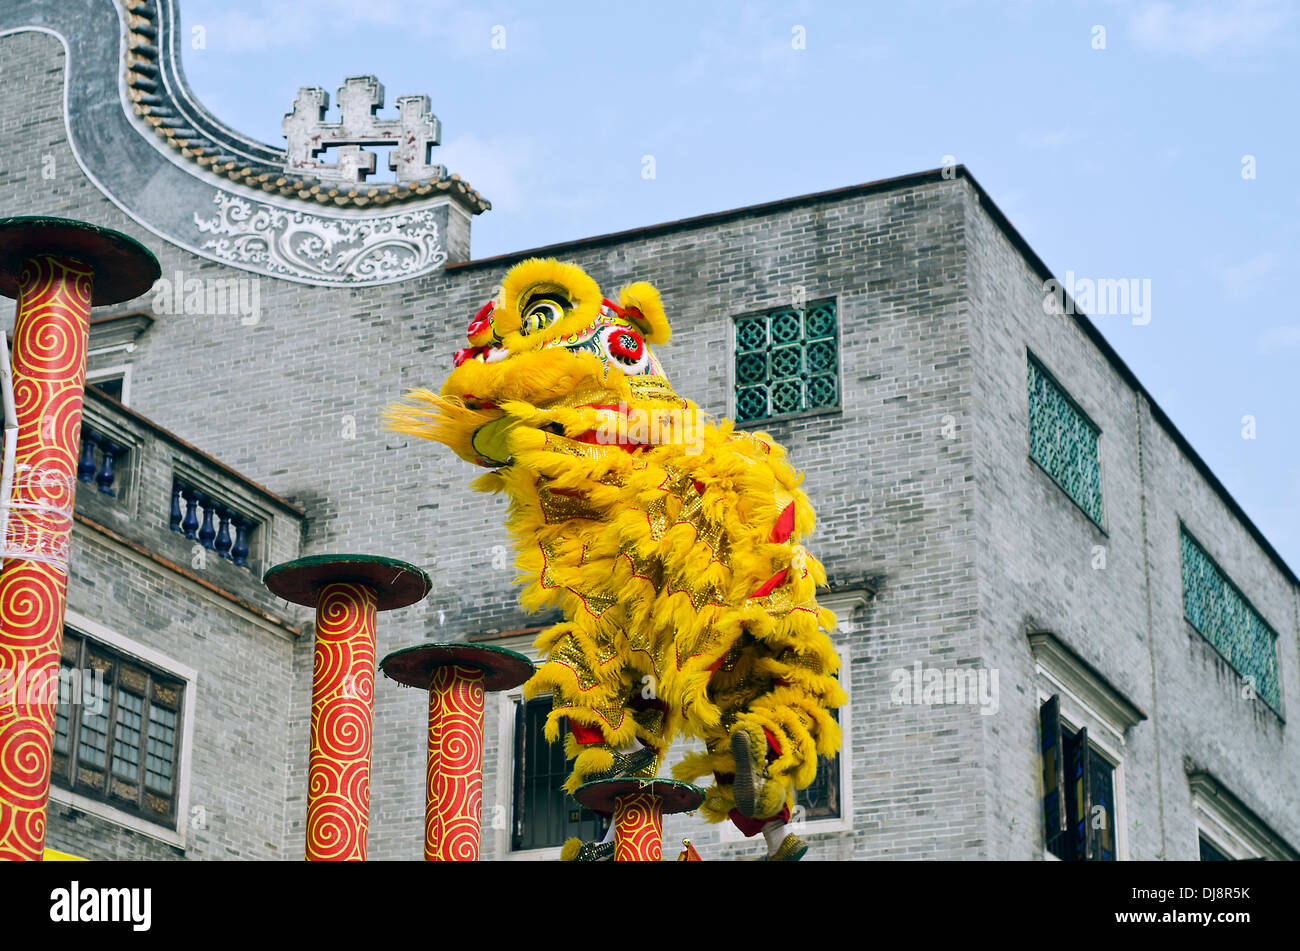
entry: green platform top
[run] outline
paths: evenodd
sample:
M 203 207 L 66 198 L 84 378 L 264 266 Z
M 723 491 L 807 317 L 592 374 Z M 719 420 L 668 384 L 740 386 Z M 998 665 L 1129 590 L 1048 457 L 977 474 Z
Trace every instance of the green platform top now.
M 377 592 L 377 610 L 390 610 L 407 606 L 422 600 L 431 589 L 431 581 L 424 571 L 403 561 L 381 556 L 358 554 L 327 554 L 306 557 L 274 566 L 265 573 L 262 581 L 277 596 L 293 603 L 315 607 L 319 590 L 323 585 L 333 582 L 363 583 Z
M 656 777 L 638 778 L 630 777 L 617 779 L 592 781 L 581 786 L 573 793 L 573 798 L 580 804 L 598 813 L 607 815 L 615 812 L 615 801 L 620 797 L 640 793 L 648 793 L 660 800 L 663 815 L 692 811 L 703 803 L 706 794 L 702 789 L 692 784 L 676 780 Z
M 16 299 L 19 292 L 19 277 L 24 263 L 35 255 L 48 254 L 71 257 L 93 268 L 94 277 L 91 304 L 97 306 L 117 303 L 141 296 L 148 291 L 160 277 L 160 266 L 152 253 L 136 240 L 122 233 L 77 220 L 43 216 L 0 217 L 0 295 Z
M 380 668 L 388 678 L 404 685 L 428 689 L 434 672 L 437 668 L 453 664 L 477 668 L 484 673 L 484 688 L 489 691 L 507 690 L 520 685 L 532 677 L 535 672 L 534 664 L 525 656 L 509 649 L 490 645 L 458 643 L 428 643 L 396 651 L 386 656 L 380 663 Z

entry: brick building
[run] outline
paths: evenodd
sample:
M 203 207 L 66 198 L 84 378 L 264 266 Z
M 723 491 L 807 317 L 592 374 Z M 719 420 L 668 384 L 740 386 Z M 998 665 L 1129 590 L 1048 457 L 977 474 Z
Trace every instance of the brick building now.
M 301 555 L 346 551 L 386 554 L 427 568 L 435 587 L 425 602 L 380 617 L 378 655 L 428 640 L 482 640 L 530 652 L 531 632 L 549 619 L 524 614 L 515 601 L 501 501 L 469 492 L 473 470 L 434 444 L 410 444 L 379 429 L 378 410 L 409 386 L 440 384 L 470 316 L 513 262 L 536 253 L 576 261 L 607 290 L 641 278 L 660 288 L 676 337 L 660 354 L 677 390 L 711 412 L 772 433 L 802 470 L 820 521 L 809 546 L 827 567 L 849 705 L 840 712 L 846 743 L 801 805 L 812 858 L 1295 858 L 1300 847 L 1300 745 L 1285 718 L 1300 706 L 1300 582 L 1087 318 L 1045 312 L 1046 268 L 965 168 L 939 170 L 481 260 L 470 257 L 471 219 L 491 206 L 461 179 L 415 155 L 396 159 L 397 182 L 358 182 L 355 171 L 302 166 L 292 121 L 288 149 L 247 140 L 202 109 L 183 82 L 175 0 L 13 0 L 0 11 L 0 214 L 67 215 L 127 232 L 157 253 L 165 281 L 141 300 L 93 313 L 83 484 L 77 500 L 65 657 L 69 670 L 102 673 L 111 703 L 61 706 L 47 846 L 92 858 L 299 859 L 304 836 L 312 647 L 311 614 L 275 598 L 258 581 L 265 567 Z M 553 793 L 561 755 L 536 743 L 536 714 L 514 691 L 488 697 L 485 731 L 483 858 L 553 858 L 564 835 L 593 822 Z M 416 860 L 422 851 L 425 697 L 381 679 L 376 690 L 370 857 Z M 688 816 L 666 821 L 666 854 L 687 834 L 707 859 L 755 854 L 758 847 Z M 361 81 L 341 97 L 373 97 L 374 83 Z M 318 98 L 297 113 L 311 133 Z

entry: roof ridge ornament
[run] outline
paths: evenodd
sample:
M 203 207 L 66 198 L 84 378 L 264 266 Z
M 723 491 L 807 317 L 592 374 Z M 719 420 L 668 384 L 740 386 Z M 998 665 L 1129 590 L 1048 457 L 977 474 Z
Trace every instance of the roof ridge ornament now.
M 319 86 L 300 86 L 291 111 L 285 114 L 281 129 L 287 141 L 285 172 L 312 176 L 324 183 L 362 183 L 375 172 L 376 156 L 361 146 L 392 145 L 388 163 L 398 183 L 446 179 L 446 168 L 429 162 L 432 148 L 440 143 L 440 122 L 431 112 L 429 97 L 421 94 L 397 97 L 398 119 L 379 119 L 375 113 L 384 106 L 385 88 L 374 75 L 348 76 L 338 89 L 339 121 L 326 121 L 324 117 L 330 105 L 329 95 Z M 327 163 L 319 157 L 330 147 L 337 147 L 337 163 Z

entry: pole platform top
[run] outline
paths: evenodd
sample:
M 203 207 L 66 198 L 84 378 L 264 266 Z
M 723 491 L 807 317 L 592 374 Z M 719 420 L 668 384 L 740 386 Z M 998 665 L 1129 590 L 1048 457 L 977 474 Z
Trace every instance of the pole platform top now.
M 701 788 L 689 783 L 665 778 L 641 778 L 629 777 L 609 780 L 598 780 L 584 784 L 574 792 L 573 797 L 580 804 L 598 813 L 611 814 L 615 811 L 615 803 L 618 798 L 639 793 L 648 793 L 660 801 L 663 815 L 687 812 L 697 808 L 704 802 L 705 794 Z
M 403 561 L 381 556 L 358 554 L 328 554 L 310 556 L 272 566 L 263 577 L 263 582 L 273 594 L 287 601 L 315 608 L 320 588 L 329 583 L 356 583 L 368 586 L 377 593 L 377 609 L 383 611 L 409 606 L 425 598 L 432 587 L 430 578 L 424 571 Z
M 484 689 L 490 691 L 508 690 L 520 685 L 532 677 L 535 672 L 534 664 L 524 655 L 501 646 L 458 643 L 428 643 L 396 651 L 386 656 L 379 665 L 385 676 L 403 685 L 429 690 L 434 672 L 437 668 L 449 665 L 462 665 L 476 668 L 484 672 Z
M 77 220 L 45 216 L 0 217 L 0 296 L 18 298 L 21 269 L 28 259 L 44 254 L 73 258 L 91 267 L 94 273 L 91 306 L 114 304 L 138 297 L 148 291 L 160 277 L 161 271 L 157 259 L 146 247 L 125 234 Z

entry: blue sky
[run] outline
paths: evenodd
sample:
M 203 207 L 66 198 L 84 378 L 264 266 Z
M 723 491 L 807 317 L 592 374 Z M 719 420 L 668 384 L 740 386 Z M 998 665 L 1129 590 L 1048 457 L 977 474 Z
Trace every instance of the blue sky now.
M 281 146 L 280 121 L 302 84 L 334 91 L 345 76 L 374 72 L 386 86 L 388 109 L 399 94 L 428 93 L 444 131 L 434 159 L 463 176 L 495 205 L 474 222 L 474 256 L 480 257 L 939 167 L 950 156 L 966 165 L 1057 276 L 1150 280 L 1150 323 L 1097 316 L 1101 330 L 1288 563 L 1300 573 L 1300 317 L 1286 289 L 1300 251 L 1300 179 L 1287 164 L 1300 156 L 1300 85 L 1294 67 L 1300 47 L 1300 6 L 1278 1 L 1170 2 L 682 3 L 448 3 L 430 0 L 181 0 L 186 75 L 204 105 L 239 131 Z M 1255 439 L 1243 438 L 1244 416 L 1254 416 Z M 642 177 L 644 156 L 654 156 L 654 179 Z

